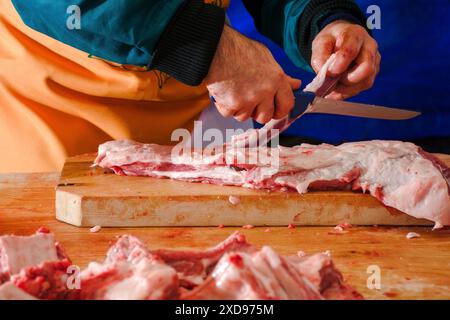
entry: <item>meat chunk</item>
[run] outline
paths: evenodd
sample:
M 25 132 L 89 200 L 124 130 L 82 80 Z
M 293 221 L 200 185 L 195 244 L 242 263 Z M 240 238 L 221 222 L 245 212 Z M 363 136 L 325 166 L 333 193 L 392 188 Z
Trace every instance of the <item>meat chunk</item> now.
M 364 299 L 355 289 L 345 283 L 340 272 L 335 268 L 329 255 L 323 253 L 300 257 L 283 257 L 279 255 L 270 247 L 264 247 L 259 251 L 251 253 L 232 252 L 223 256 L 205 282 L 190 292 L 183 294 L 182 299 L 285 299 L 318 300 L 322 299 L 339 300 Z
M 192 288 L 200 284 L 209 274 L 223 255 L 227 253 L 236 251 L 245 252 L 255 250 L 247 242 L 244 235 L 237 232 L 235 232 L 225 240 L 214 247 L 203 251 L 198 251 L 188 250 L 184 251 L 166 250 L 153 250 L 152 253 L 158 256 L 166 263 L 174 268 L 178 272 L 182 286 L 188 288 Z
M 141 241 L 133 236 L 127 235 L 122 236 L 110 249 L 107 254 L 106 263 L 117 261 L 128 261 L 134 263 L 139 262 L 143 257 L 155 261 L 161 261 L 172 267 L 177 271 L 181 286 L 190 289 L 200 284 L 207 276 L 219 260 L 225 253 L 233 251 L 243 251 L 252 250 L 251 246 L 247 243 L 244 235 L 236 232 L 215 247 L 207 250 L 201 251 L 188 250 L 184 251 L 174 250 L 153 250 L 149 251 Z
M 72 265 L 68 259 L 61 260 L 47 261 L 35 266 L 24 267 L 19 273 L 11 277 L 11 282 L 19 288 L 31 295 L 39 299 L 56 300 L 61 300 L 68 299 L 74 295 L 76 295 L 76 291 L 69 288 L 67 283 L 68 277 L 67 268 Z
M 299 257 L 288 257 L 288 261 L 295 266 L 296 269 L 313 284 L 324 298 L 331 300 L 344 300 L 348 299 L 352 300 L 356 299 L 358 300 L 363 298 L 356 290 L 344 283 L 343 276 L 335 267 L 330 255 L 325 253 L 319 253 L 311 255 L 306 255 Z
M 11 282 L 7 282 L 2 285 L 0 285 L 0 300 L 36 300 L 36 298 L 24 291 L 20 289 L 15 285 Z
M 25 258 L 26 263 L 9 263 L 13 261 L 19 261 L 20 254 L 14 251 L 21 250 L 21 255 L 29 249 L 14 246 L 9 243 L 17 244 L 17 238 L 3 237 L 4 250 L 3 260 L 8 262 L 9 271 L 20 267 L 20 271 L 13 274 L 8 273 L 8 281 L 0 287 L 0 299 L 82 299 L 105 300 L 180 299 L 355 299 L 362 298 L 355 290 L 343 282 L 342 275 L 335 268 L 329 255 L 324 254 L 296 257 L 284 257 L 276 253 L 272 248 L 265 246 L 259 251 L 247 243 L 243 235 L 236 232 L 215 247 L 203 251 L 179 250 L 150 250 L 138 239 L 130 235 L 121 236 L 108 252 L 104 263 L 91 262 L 79 275 L 68 271 L 72 265 L 59 246 L 54 243 L 50 233 L 39 233 L 28 238 L 41 241 L 37 248 L 45 248 L 50 260 L 29 266 L 24 265 L 31 262 Z M 19 238 L 23 244 L 30 245 L 26 240 Z M 75 284 L 71 277 L 76 276 Z
M 264 247 L 260 250 L 252 254 L 237 252 L 228 253 L 222 257 L 210 277 L 200 286 L 184 296 L 185 299 L 224 299 L 228 300 L 259 299 L 322 299 L 322 297 L 316 288 L 305 278 L 284 258 L 280 256 L 269 247 Z
M 22 269 L 26 267 L 38 265 L 46 261 L 54 261 L 60 259 L 65 258 L 65 254 L 61 247 L 55 242 L 53 233 L 37 232 L 36 234 L 29 236 L 22 236 L 6 235 L 0 237 L 0 283 L 7 281 L 11 276 L 17 273 Z
M 105 168 L 111 168 L 118 174 L 159 177 L 196 182 L 205 182 L 226 185 L 233 185 L 259 189 L 279 190 L 289 188 L 303 194 L 310 190 L 360 190 L 368 192 L 386 205 L 397 209 L 417 218 L 427 219 L 441 225 L 450 225 L 450 198 L 448 181 L 449 170 L 444 164 L 422 150 L 414 144 L 396 141 L 372 141 L 348 143 L 337 146 L 325 144 L 316 146 L 305 144 L 291 148 L 281 147 L 276 148 L 228 149 L 201 156 L 195 150 L 195 158 L 184 155 L 180 158 L 176 153 L 171 156 L 170 147 L 126 141 L 111 141 L 100 146 L 95 164 Z M 263 162 L 247 163 L 247 159 L 257 159 L 262 150 L 270 159 Z
M 81 284 L 80 299 L 99 300 L 144 300 L 167 299 L 173 299 L 177 297 L 179 285 L 176 271 L 172 268 L 162 263 L 143 257 L 133 262 L 123 261 L 101 264 L 93 262 L 81 273 Z
M 108 264 L 112 263 L 125 261 L 133 263 L 138 263 L 141 259 L 146 258 L 153 260 L 159 258 L 150 254 L 144 243 L 136 237 L 129 235 L 120 236 L 115 244 L 111 246 L 106 255 L 105 263 Z

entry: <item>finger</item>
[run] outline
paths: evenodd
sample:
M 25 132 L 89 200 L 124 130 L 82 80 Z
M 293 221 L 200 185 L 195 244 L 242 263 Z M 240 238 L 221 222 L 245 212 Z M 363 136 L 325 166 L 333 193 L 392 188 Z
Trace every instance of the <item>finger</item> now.
M 274 120 L 275 119 L 280 119 L 286 116 L 292 109 L 294 105 L 295 100 L 293 92 L 291 88 L 287 85 L 280 87 L 275 96 L 275 111 L 273 115 Z
M 335 47 L 335 38 L 329 34 L 324 36 L 320 36 L 316 37 L 312 44 L 312 52 L 311 63 L 313 68 L 316 73 L 318 73 L 331 55 L 334 51 Z
M 239 121 L 241 122 L 246 121 L 251 118 L 253 112 L 255 108 L 256 107 L 244 110 L 241 110 L 234 114 L 234 118 Z
M 302 83 L 301 80 L 287 76 L 289 84 L 290 84 L 292 90 L 298 90 L 301 86 Z
M 259 104 L 255 109 L 252 115 L 252 118 L 261 124 L 264 124 L 268 122 L 273 118 L 274 110 L 274 99 L 267 99 Z
M 344 100 L 351 97 L 356 95 L 363 91 L 368 89 L 372 87 L 374 83 L 376 76 L 374 75 L 355 85 L 350 86 L 346 86 L 340 83 L 334 89 L 330 94 L 326 96 L 327 99 L 338 100 Z
M 359 55 L 356 60 L 356 65 L 351 68 L 348 73 L 341 78 L 344 84 L 348 85 L 352 85 L 361 82 L 371 76 L 376 75 L 378 67 L 377 51 L 376 48 L 364 48 Z
M 343 73 L 348 69 L 350 65 L 358 56 L 362 46 L 363 42 L 360 37 L 352 35 L 348 33 L 343 33 L 338 40 L 337 44 L 336 59 L 334 63 L 330 66 L 329 71 L 330 75 L 335 76 L 341 75 Z
M 363 90 L 360 90 L 354 86 L 349 87 L 342 85 L 337 85 L 333 91 L 325 97 L 327 98 L 325 99 L 340 100 L 344 100 L 356 95 Z
M 380 53 L 378 52 L 377 51 L 376 58 L 376 66 L 377 70 L 376 74 L 378 75 L 380 71 L 381 65 L 381 60 L 382 58 Z
M 341 83 L 347 86 L 351 86 L 355 85 L 364 81 L 368 78 L 377 74 L 377 70 L 375 61 L 363 61 L 362 63 L 355 66 L 349 70 L 349 72 L 344 74 L 340 79 Z
M 216 102 L 215 105 L 217 109 L 222 116 L 226 118 L 229 117 L 233 116 L 235 112 L 232 110 L 221 105 Z
M 344 96 L 340 93 L 334 90 L 335 91 L 333 91 L 326 96 L 325 98 L 331 100 L 340 101 L 345 100 Z

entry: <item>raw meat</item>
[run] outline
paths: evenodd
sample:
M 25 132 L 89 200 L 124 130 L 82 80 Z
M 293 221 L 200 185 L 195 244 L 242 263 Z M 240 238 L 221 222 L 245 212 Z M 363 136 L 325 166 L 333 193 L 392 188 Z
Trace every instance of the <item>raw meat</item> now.
M 439 225 L 450 225 L 450 198 L 448 177 L 450 170 L 440 161 L 431 154 L 426 153 L 414 144 L 396 141 L 372 141 L 348 143 L 337 146 L 322 144 L 317 146 L 305 144 L 293 147 L 235 149 L 215 150 L 215 153 L 202 156 L 201 151 L 195 150 L 192 154 L 172 152 L 172 147 L 121 140 L 101 144 L 95 164 L 104 168 L 109 168 L 120 175 L 147 176 L 188 181 L 240 186 L 258 189 L 278 190 L 286 188 L 302 193 L 312 190 L 360 190 L 368 192 L 386 205 L 397 209 L 414 217 L 427 219 Z M 259 161 L 261 153 L 268 155 L 269 160 Z M 248 161 L 256 158 L 256 162 Z
M 0 300 L 36 300 L 36 298 L 24 291 L 20 289 L 11 282 L 8 282 L 0 286 Z
M 406 236 L 407 239 L 420 238 L 420 234 L 413 232 L 409 232 Z
M 116 243 L 112 246 L 111 246 L 106 255 L 105 263 L 107 264 L 124 261 L 134 263 L 138 263 L 141 259 L 146 258 L 153 260 L 159 259 L 158 257 L 151 255 L 144 243 L 143 243 L 137 238 L 133 236 L 129 235 L 124 235 L 119 237 Z
M 96 233 L 100 231 L 101 230 L 101 226 L 97 225 L 95 226 L 91 228 L 90 227 L 90 232 L 92 233 Z
M 276 299 L 319 300 L 323 299 L 317 289 L 290 264 L 282 257 L 277 254 L 269 247 L 263 247 L 261 250 L 253 254 L 248 254 L 239 252 L 227 253 L 219 262 L 209 278 L 200 286 L 182 297 L 188 299 L 216 299 L 227 300 L 236 299 L 240 300 L 247 299 Z
M 39 230 L 33 236 L 22 236 L 6 235 L 0 237 L 0 284 L 7 281 L 10 277 L 18 272 L 25 267 L 34 266 L 38 265 L 46 261 L 53 261 L 65 258 L 65 254 L 60 246 L 54 241 L 54 235 L 46 232 L 46 230 Z
M 226 254 L 219 262 L 209 278 L 204 283 L 181 297 L 185 299 L 292 299 L 310 300 L 331 299 L 364 299 L 361 295 L 352 288 L 344 283 L 342 276 L 335 268 L 329 256 L 325 254 L 317 254 L 301 258 L 291 257 L 282 257 L 269 247 L 264 247 L 259 251 L 252 253 L 235 252 Z
M 140 240 L 130 235 L 121 236 L 108 252 L 104 263 L 91 262 L 80 274 L 80 286 L 70 289 L 68 268 L 72 265 L 67 257 L 50 256 L 51 261 L 45 261 L 33 266 L 22 267 L 20 271 L 10 277 L 10 281 L 0 286 L 0 299 L 168 299 L 331 299 L 359 299 L 363 297 L 344 282 L 341 274 L 335 268 L 329 256 L 325 254 L 305 255 L 298 257 L 284 257 L 279 255 L 271 248 L 266 246 L 259 250 L 247 243 L 243 235 L 237 232 L 215 247 L 202 251 L 149 250 Z M 42 245 L 49 244 L 47 237 L 38 237 L 34 235 L 21 240 L 25 243 L 32 239 Z M 15 256 L 18 254 L 10 250 L 2 252 L 2 258 L 11 260 L 8 255 Z M 23 253 L 28 249 L 15 248 Z
M 143 243 L 138 239 L 129 235 L 122 236 L 110 249 L 107 254 L 106 263 L 117 261 L 129 261 L 133 263 L 137 263 L 143 258 L 147 258 L 153 260 L 159 260 L 169 265 L 177 271 L 181 286 L 185 288 L 192 288 L 201 283 L 207 276 L 221 257 L 227 252 L 238 251 L 247 251 L 252 249 L 243 236 L 236 232 L 215 247 L 204 251 L 188 251 L 158 250 L 148 251 Z
M 142 258 L 138 262 L 134 263 L 123 261 L 106 264 L 100 264 L 93 261 L 81 274 L 81 288 L 79 298 L 91 300 L 144 300 L 167 299 L 173 299 L 177 297 L 179 285 L 176 271 L 166 264 L 146 258 Z
M 298 256 L 288 257 L 288 261 L 294 265 L 301 273 L 304 276 L 318 289 L 320 293 L 325 299 L 334 300 L 344 300 L 363 299 L 363 296 L 350 286 L 345 283 L 342 274 L 335 268 L 329 252 L 313 254 L 314 255 L 307 255 L 302 252 Z
M 325 83 L 327 79 L 327 76 L 328 70 L 333 63 L 335 62 L 336 58 L 336 54 L 332 54 L 328 59 L 312 82 L 307 85 L 304 89 L 304 91 L 313 92 L 317 94 L 315 95 L 322 97 L 324 96 L 326 92 L 324 91 L 328 91 L 329 87 L 324 88 Z M 328 78 L 332 81 L 336 78 L 330 79 L 332 78 Z
M 17 274 L 11 277 L 11 282 L 19 288 L 33 296 L 40 299 L 54 300 L 68 299 L 77 292 L 68 288 L 67 282 L 69 275 L 67 272 L 68 267 L 71 266 L 71 262 L 67 259 L 59 260 L 47 261 L 35 266 L 31 266 L 24 268 Z

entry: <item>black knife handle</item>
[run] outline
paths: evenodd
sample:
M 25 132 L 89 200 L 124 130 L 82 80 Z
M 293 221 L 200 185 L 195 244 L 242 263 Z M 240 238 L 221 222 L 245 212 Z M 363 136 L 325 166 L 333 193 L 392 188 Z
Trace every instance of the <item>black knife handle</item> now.
M 315 93 L 296 90 L 298 91 L 294 91 L 295 101 L 295 105 L 293 109 L 291 110 L 290 115 L 290 119 L 294 119 L 298 117 L 306 111 L 309 105 L 313 102 L 316 97 Z

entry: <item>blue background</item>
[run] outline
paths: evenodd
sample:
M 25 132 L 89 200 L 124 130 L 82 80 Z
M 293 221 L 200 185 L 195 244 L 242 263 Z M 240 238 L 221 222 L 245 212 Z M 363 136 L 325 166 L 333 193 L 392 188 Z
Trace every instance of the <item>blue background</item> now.
M 367 103 L 417 110 L 422 112 L 421 116 L 411 120 L 396 122 L 323 115 L 307 115 L 292 125 L 287 134 L 320 140 L 331 143 L 375 139 L 412 140 L 422 138 L 450 136 L 450 0 L 356 0 L 365 13 L 369 5 L 378 5 L 381 9 L 381 30 L 374 30 L 373 35 L 378 42 L 382 56 L 381 71 L 373 88 L 349 100 Z M 243 6 L 241 0 L 232 0 L 228 13 L 232 25 L 242 33 L 267 45 L 277 60 L 287 73 L 302 80 L 305 85 L 315 76 L 296 67 L 291 63 L 282 50 L 255 30 L 252 19 Z

